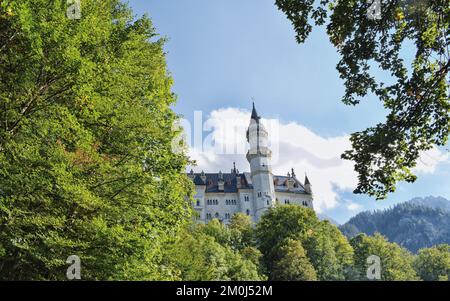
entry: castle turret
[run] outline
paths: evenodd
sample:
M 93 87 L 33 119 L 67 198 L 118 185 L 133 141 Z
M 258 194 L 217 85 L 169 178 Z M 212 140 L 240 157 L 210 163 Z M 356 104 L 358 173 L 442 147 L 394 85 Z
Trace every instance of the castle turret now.
M 312 194 L 312 186 L 309 180 L 307 175 L 305 173 L 305 184 L 304 182 L 305 191 L 310 194 Z
M 252 184 L 253 184 L 254 200 L 255 220 L 258 221 L 263 213 L 269 208 L 275 205 L 275 194 L 272 171 L 270 163 L 271 156 L 271 152 L 268 146 L 268 133 L 262 124 L 253 103 L 253 106 L 250 123 L 247 133 L 247 140 L 250 146 L 249 150 L 246 157 L 250 164 Z
M 224 186 L 225 182 L 223 176 L 223 174 L 220 170 L 219 172 L 218 177 L 218 190 L 220 191 L 224 191 Z

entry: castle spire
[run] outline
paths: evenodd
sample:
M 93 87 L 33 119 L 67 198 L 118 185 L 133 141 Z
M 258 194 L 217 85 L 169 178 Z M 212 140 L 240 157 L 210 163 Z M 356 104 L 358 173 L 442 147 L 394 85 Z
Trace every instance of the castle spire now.
M 307 175 L 305 172 L 305 185 L 311 185 Z
M 260 119 L 260 118 L 257 113 L 255 108 L 255 104 L 253 101 L 253 107 L 252 112 L 251 119 L 253 119 L 257 121 Z

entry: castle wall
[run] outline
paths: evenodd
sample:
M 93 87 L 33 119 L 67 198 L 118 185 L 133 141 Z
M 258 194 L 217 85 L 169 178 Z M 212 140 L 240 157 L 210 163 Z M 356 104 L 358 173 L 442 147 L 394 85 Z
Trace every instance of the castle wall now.
M 274 205 L 268 206 L 263 210 L 258 212 L 257 210 L 255 195 L 253 189 L 246 189 L 240 190 L 236 193 L 225 193 L 221 192 L 215 193 L 204 193 L 204 189 L 202 188 L 197 190 L 195 197 L 194 209 L 199 213 L 198 221 L 206 223 L 214 218 L 218 219 L 226 224 L 230 222 L 232 215 L 239 212 L 250 215 L 253 221 L 257 222 L 269 207 Z M 285 192 L 276 192 L 275 194 L 278 204 L 285 205 L 285 200 L 289 200 L 289 204 L 295 204 L 301 206 L 305 206 L 303 202 L 306 202 L 306 206 L 313 209 L 311 195 Z M 199 200 L 200 206 L 196 205 Z

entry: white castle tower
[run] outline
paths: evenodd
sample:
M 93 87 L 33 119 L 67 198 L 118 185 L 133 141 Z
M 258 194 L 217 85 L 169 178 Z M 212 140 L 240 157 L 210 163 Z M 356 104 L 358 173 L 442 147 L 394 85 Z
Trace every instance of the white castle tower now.
M 270 161 L 272 153 L 268 146 L 268 133 L 262 124 L 253 103 L 252 113 L 249 127 L 247 131 L 247 140 L 250 146 L 249 150 L 246 156 L 247 159 L 250 164 L 251 180 L 253 185 L 254 203 L 254 213 L 256 220 L 259 220 L 262 214 L 270 207 L 274 206 L 276 202 L 273 176 Z
M 239 212 L 248 215 L 253 221 L 258 222 L 263 214 L 271 207 L 278 205 L 297 205 L 313 209 L 313 196 L 311 184 L 306 174 L 304 184 L 298 180 L 293 169 L 285 175 L 273 175 L 271 163 L 271 151 L 268 146 L 268 133 L 261 122 L 253 103 L 253 108 L 247 134 L 247 140 L 250 146 L 246 157 L 250 165 L 250 172 L 240 172 L 232 161 L 233 167 L 230 173 L 220 171 L 211 173 L 200 172 L 196 174 L 192 169 L 188 174 L 196 186 L 195 200 L 193 206 L 197 213 L 195 218 L 200 222 L 206 223 L 216 218 L 223 223 L 229 223 L 233 215 Z

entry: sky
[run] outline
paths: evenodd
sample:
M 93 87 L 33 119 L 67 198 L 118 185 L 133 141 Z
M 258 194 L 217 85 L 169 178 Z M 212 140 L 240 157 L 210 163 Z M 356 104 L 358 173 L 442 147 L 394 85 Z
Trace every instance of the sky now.
M 383 121 L 386 113 L 381 104 L 374 96 L 368 96 L 356 107 L 344 105 L 340 100 L 344 92 L 343 83 L 335 67 L 340 58 L 330 43 L 323 28 L 315 28 L 305 44 L 298 45 L 295 40 L 295 34 L 290 23 L 276 7 L 273 0 L 130 0 L 130 4 L 137 16 L 147 13 L 152 20 L 157 32 L 168 40 L 165 46 L 168 68 L 174 80 L 173 90 L 178 100 L 173 110 L 183 117 L 183 125 L 190 147 L 189 156 L 198 163 L 193 170 L 209 172 L 230 171 L 234 160 L 239 171 L 249 171 L 249 165 L 245 158 L 246 147 L 245 130 L 248 125 L 253 101 L 269 132 L 274 157 L 272 161 L 274 173 L 284 175 L 293 167 L 300 181 L 306 172 L 312 183 L 316 210 L 342 223 L 361 211 L 386 208 L 414 197 L 443 196 L 450 200 L 450 157 L 447 149 L 434 149 L 422 155 L 416 170 L 419 179 L 413 184 L 401 183 L 387 200 L 377 201 L 373 198 L 351 193 L 358 182 L 352 162 L 340 160 L 340 153 L 350 148 L 349 135 Z

